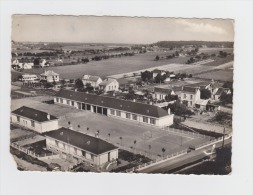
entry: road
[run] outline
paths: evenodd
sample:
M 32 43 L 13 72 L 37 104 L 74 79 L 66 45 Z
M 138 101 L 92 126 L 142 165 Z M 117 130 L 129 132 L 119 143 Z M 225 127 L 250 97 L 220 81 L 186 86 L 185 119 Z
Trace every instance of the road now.
M 179 168 L 183 166 L 194 162 L 205 158 L 206 156 L 203 152 L 208 149 L 212 147 L 210 146 L 207 147 L 196 151 L 192 151 L 189 153 L 180 157 L 170 160 L 164 162 L 142 170 L 138 171 L 140 173 L 162 173 L 167 172 L 174 169 Z M 225 145 L 230 144 L 231 144 L 231 139 L 225 140 Z M 222 141 L 216 144 L 216 148 L 218 148 L 222 146 Z

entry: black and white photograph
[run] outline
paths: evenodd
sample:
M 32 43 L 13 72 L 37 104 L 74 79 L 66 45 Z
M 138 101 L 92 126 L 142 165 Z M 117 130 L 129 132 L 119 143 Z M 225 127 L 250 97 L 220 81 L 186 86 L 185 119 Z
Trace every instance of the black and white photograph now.
M 231 149 L 232 135 L 234 36 L 234 21 L 230 19 L 193 19 L 128 17 L 64 16 L 36 15 L 12 15 L 11 110 L 10 139 L 10 151 L 16 161 L 18 170 L 33 171 L 107 172 L 126 173 L 208 174 L 226 175 L 231 173 Z
M 192 194 L 197 195 L 252 194 L 253 172 L 252 166 L 253 142 L 253 86 L 253 1 L 247 0 L 198 1 L 194 0 L 185 1 L 165 0 L 152 1 L 100 0 L 72 0 L 32 1 L 0 0 L 0 87 L 1 91 L 0 100 L 1 105 L 0 120 L 0 195 L 99 194 L 121 195 L 138 194 L 145 195 L 154 194 L 160 195 L 175 194 L 181 195 Z

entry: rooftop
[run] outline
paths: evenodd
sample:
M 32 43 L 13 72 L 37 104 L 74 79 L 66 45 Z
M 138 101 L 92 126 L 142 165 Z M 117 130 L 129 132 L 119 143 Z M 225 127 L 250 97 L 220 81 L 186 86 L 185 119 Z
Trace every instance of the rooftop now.
M 56 76 L 60 75 L 56 73 L 52 70 L 48 70 L 48 71 L 43 72 L 45 73 L 39 74 L 42 76 Z
M 11 112 L 14 114 L 28 118 L 38 122 L 42 122 L 58 119 L 58 118 L 45 112 L 28 107 L 24 106 L 23 106 Z M 47 117 L 50 116 L 50 118 Z
M 99 78 L 100 80 L 100 77 L 99 76 L 85 75 L 84 75 L 82 79 L 85 80 L 97 82 Z
M 138 114 L 157 118 L 166 116 L 168 115 L 166 111 L 156 106 L 142 103 L 123 100 L 110 97 L 96 95 L 84 93 L 85 92 L 78 92 L 67 90 L 60 90 L 56 95 L 56 97 L 60 97 L 68 99 L 91 104 L 109 108 L 120 110 L 124 110 L 124 111 Z
M 170 94 L 171 94 L 173 90 L 169 88 L 168 88 L 154 87 L 154 92 L 157 93 Z
M 98 85 L 101 85 L 106 86 L 107 85 L 115 81 L 115 80 L 118 81 L 116 79 L 108 78 L 107 78 Z
M 199 91 L 199 87 L 195 87 L 186 86 L 182 87 L 182 92 L 187 93 L 195 94 L 197 91 L 198 89 Z
M 75 131 L 62 127 L 60 129 L 48 132 L 45 133 L 45 136 L 50 137 L 77 147 L 86 151 L 90 152 L 94 154 L 101 154 L 119 148 L 101 139 L 94 137 Z

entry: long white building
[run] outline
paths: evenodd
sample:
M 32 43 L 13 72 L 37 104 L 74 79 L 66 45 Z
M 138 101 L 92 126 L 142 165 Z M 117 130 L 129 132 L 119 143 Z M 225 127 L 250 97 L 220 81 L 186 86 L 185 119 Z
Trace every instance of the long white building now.
M 103 140 L 78 132 L 77 132 L 63 127 L 57 130 L 45 133 L 46 141 L 46 147 L 50 150 L 59 153 L 60 157 L 71 161 L 80 162 L 84 161 L 93 164 L 97 166 L 102 166 L 106 163 L 114 161 L 118 158 L 118 147 Z
M 11 112 L 11 122 L 15 124 L 17 124 L 26 128 L 30 129 L 39 133 L 43 133 L 49 131 L 55 130 L 59 128 L 58 125 L 58 118 L 54 116 L 49 114 L 49 113 L 34 109 L 29 107 L 23 106 Z
M 163 109 L 153 105 L 146 104 L 118 99 L 109 97 L 101 96 L 79 92 L 72 91 L 66 90 L 60 90 L 55 96 L 54 101 L 55 103 L 67 106 L 74 107 L 81 110 L 87 110 L 96 113 L 108 116 L 109 117 L 113 117 L 127 120 L 133 122 L 139 123 L 161 127 L 169 126 L 173 124 L 174 115 L 169 113 Z

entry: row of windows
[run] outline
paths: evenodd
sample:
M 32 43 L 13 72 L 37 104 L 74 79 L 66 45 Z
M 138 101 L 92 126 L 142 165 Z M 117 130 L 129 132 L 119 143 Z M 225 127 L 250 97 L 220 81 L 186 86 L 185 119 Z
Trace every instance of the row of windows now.
M 74 101 L 67 100 L 67 104 L 73 106 L 74 106 Z M 63 99 L 61 98 L 56 98 L 56 102 L 63 103 Z
M 111 90 L 116 89 L 116 85 L 114 86 L 110 86 L 108 87 L 110 91 Z
M 187 98 L 187 94 L 183 94 L 184 99 Z M 193 99 L 193 95 L 190 95 L 190 99 Z
M 31 122 L 31 126 L 34 127 L 35 127 L 35 121 L 31 120 L 30 120 Z M 17 116 L 17 121 L 20 122 L 20 116 Z M 25 124 L 26 123 L 28 122 L 24 120 Z
M 59 145 L 59 141 L 55 140 L 55 145 L 59 148 L 60 148 Z M 78 155 L 77 151 L 78 149 L 74 147 L 73 146 L 74 152 L 75 153 L 73 154 Z M 82 157 L 85 157 L 86 159 L 86 152 L 85 151 L 81 151 L 82 153 Z M 66 144 L 64 143 L 62 143 L 64 151 L 65 150 L 67 150 Z M 93 154 L 89 154 L 91 155 L 91 159 L 94 160 L 94 155 Z
M 126 117 L 127 119 L 131 119 L 131 115 L 133 120 L 137 120 L 137 116 L 136 114 L 126 113 Z M 150 119 L 150 123 L 152 124 L 156 124 L 156 119 L 152 118 L 150 118 Z M 149 119 L 148 117 L 143 117 L 143 122 L 148 123 L 148 119 Z M 111 109 L 110 108 L 110 113 L 111 115 L 115 115 L 115 110 Z M 121 111 L 116 111 L 116 116 L 122 117 L 121 116 Z

